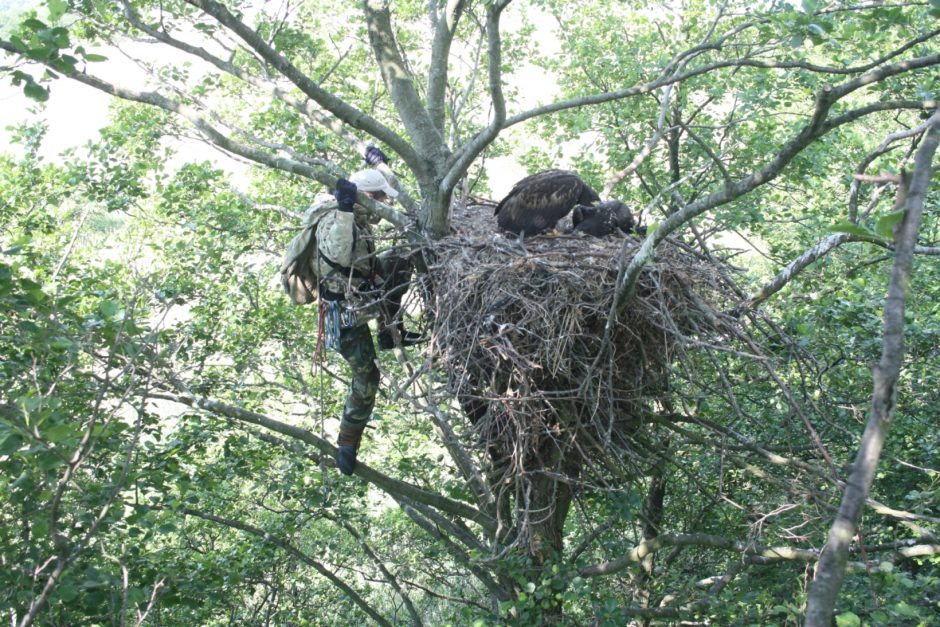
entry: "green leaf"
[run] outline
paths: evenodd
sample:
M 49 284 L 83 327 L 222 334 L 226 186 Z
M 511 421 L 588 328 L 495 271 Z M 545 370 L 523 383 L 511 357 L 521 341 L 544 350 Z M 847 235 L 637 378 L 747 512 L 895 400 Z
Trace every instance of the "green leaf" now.
M 911 605 L 904 601 L 901 601 L 895 605 L 892 609 L 898 614 L 902 616 L 909 617 L 916 617 L 918 614 L 917 608 Z
M 34 82 L 30 81 L 24 85 L 24 95 L 29 98 L 43 103 L 49 99 L 49 93 L 47 89 Z
M 68 55 L 64 55 L 61 57 L 54 59 L 50 62 L 53 68 L 64 74 L 73 74 L 76 70 L 75 66 L 78 60 Z
M 50 428 L 42 430 L 41 436 L 50 442 L 58 444 L 67 440 L 76 435 L 76 432 L 72 425 L 68 424 L 59 424 Z
M 840 232 L 858 236 L 861 237 L 882 240 L 880 236 L 874 232 L 857 224 L 846 221 L 841 221 L 827 228 L 829 232 Z
M 15 35 L 10 36 L 10 42 L 17 51 L 25 53 L 30 47 L 21 39 Z M 18 77 L 27 76 L 22 72 L 17 70 L 12 73 L 14 77 Z M 14 82 L 14 84 L 18 84 L 18 82 Z
M 55 593 L 58 599 L 66 603 L 73 600 L 78 597 L 79 593 L 78 589 L 72 585 L 68 584 L 63 584 L 58 587 Z
M 940 10 L 940 0 L 930 0 L 930 3 L 933 8 L 937 10 Z
M 62 27 L 57 27 L 51 30 L 51 41 L 59 48 L 67 48 L 70 44 L 68 29 Z
M 66 337 L 58 336 L 54 337 L 50 343 L 50 347 L 55 350 L 67 350 L 75 346 L 75 343 L 70 339 Z
M 68 8 L 68 3 L 64 0 L 47 0 L 47 5 L 50 22 L 56 22 L 64 15 Z
M 12 454 L 21 448 L 23 444 L 23 440 L 17 434 L 9 433 L 0 443 L 0 456 L 4 456 Z
M 102 62 L 108 59 L 106 56 L 92 53 L 88 53 L 83 55 L 84 59 L 89 62 Z
M 106 318 L 112 318 L 116 315 L 120 308 L 120 303 L 113 300 L 104 300 L 99 305 L 99 312 Z
M 846 612 L 837 616 L 836 617 L 836 623 L 837 627 L 858 627 L 861 625 L 861 621 L 860 617 L 852 612 Z
M 148 599 L 149 595 L 147 591 L 141 588 L 133 587 L 128 590 L 128 602 L 133 605 L 137 605 L 145 603 Z
M 31 18 L 22 22 L 21 26 L 29 29 L 34 31 L 38 31 L 42 30 L 47 29 L 47 25 L 41 21 L 35 18 Z
M 901 210 L 884 215 L 879 218 L 875 226 L 875 230 L 882 238 L 889 240 L 893 239 L 893 228 L 902 221 L 905 215 L 905 210 Z
M 808 25 L 808 35 L 809 37 L 815 45 L 820 45 L 824 43 L 827 35 L 825 30 L 818 24 L 813 23 Z

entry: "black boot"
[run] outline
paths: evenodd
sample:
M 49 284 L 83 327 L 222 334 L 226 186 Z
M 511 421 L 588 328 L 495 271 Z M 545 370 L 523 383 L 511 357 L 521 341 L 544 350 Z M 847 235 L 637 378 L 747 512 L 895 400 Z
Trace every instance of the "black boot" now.
M 404 347 L 412 346 L 426 342 L 428 338 L 418 333 L 404 330 L 403 324 L 399 322 L 396 326 L 401 340 L 401 346 Z M 378 334 L 378 345 L 381 350 L 389 350 L 395 348 L 395 342 L 391 328 L 386 326 L 381 329 Z
M 336 460 L 337 466 L 342 474 L 349 476 L 353 474 L 356 464 L 357 454 L 365 427 L 365 425 L 353 425 L 343 422 L 341 423 L 337 442 L 338 448 Z

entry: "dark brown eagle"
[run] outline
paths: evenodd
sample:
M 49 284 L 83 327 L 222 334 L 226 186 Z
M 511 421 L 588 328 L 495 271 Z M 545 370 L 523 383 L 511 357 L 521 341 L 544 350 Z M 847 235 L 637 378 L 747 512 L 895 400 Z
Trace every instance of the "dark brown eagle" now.
M 580 232 L 599 237 L 603 237 L 615 233 L 618 229 L 625 235 L 635 229 L 635 221 L 628 207 L 622 202 L 615 200 L 609 200 L 592 206 L 576 206 L 572 215 L 573 232 Z
M 528 176 L 517 182 L 507 196 L 500 201 L 495 211 L 499 228 L 522 237 L 535 235 L 553 229 L 557 222 L 566 215 L 577 205 L 590 205 L 600 201 L 598 194 L 592 189 L 574 172 L 555 169 L 551 169 Z

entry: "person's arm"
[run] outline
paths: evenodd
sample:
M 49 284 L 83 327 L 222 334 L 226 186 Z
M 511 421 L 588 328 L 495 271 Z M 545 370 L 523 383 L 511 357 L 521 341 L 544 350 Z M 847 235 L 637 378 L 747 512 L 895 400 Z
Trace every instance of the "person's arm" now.
M 321 221 L 317 231 L 318 245 L 321 254 L 329 261 L 338 266 L 351 268 L 355 260 L 354 253 L 356 234 L 355 218 L 353 208 L 355 203 L 357 190 L 356 185 L 345 179 L 340 179 L 337 183 L 336 196 L 338 205 L 338 209 Z
M 401 187 L 393 171 L 390 169 L 388 156 L 380 149 L 373 145 L 369 145 L 366 150 L 364 156 L 365 162 L 381 173 L 391 187 L 401 192 Z

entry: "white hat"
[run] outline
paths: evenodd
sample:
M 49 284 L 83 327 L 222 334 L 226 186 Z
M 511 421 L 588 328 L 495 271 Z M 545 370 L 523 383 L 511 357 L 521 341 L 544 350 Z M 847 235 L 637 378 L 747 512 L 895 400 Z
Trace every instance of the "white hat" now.
M 398 197 L 398 191 L 391 187 L 382 173 L 374 169 L 365 169 L 356 172 L 350 176 L 349 180 L 356 185 L 359 191 L 366 192 L 383 192 L 392 198 Z

